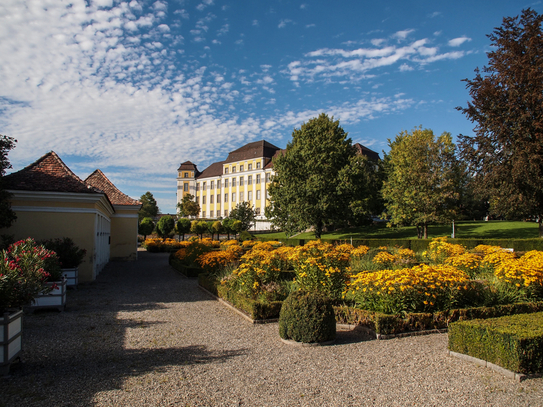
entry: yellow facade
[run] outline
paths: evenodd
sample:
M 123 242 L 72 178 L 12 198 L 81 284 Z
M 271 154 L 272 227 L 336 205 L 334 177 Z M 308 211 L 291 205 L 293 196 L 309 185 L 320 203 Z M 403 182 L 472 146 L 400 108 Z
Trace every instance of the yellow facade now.
M 41 192 L 20 191 L 12 190 L 13 197 L 11 200 L 12 208 L 16 213 L 17 219 L 10 228 L 0 230 L 1 234 L 13 235 L 17 241 L 29 237 L 39 240 L 55 238 L 62 238 L 68 236 L 73 239 L 74 243 L 87 251 L 84 261 L 79 267 L 79 282 L 93 281 L 109 260 L 109 242 L 111 230 L 111 220 L 114 210 L 105 196 L 100 194 Z
M 120 260 L 127 261 L 136 260 L 137 256 L 138 216 L 139 207 L 114 205 L 115 212 L 111 217 L 111 231 L 110 254 L 111 260 Z

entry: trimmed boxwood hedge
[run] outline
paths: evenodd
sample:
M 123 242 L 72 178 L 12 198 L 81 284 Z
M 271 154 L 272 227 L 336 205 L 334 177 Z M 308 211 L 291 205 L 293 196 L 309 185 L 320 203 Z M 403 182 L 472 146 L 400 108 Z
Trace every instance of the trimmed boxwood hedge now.
M 188 277 L 198 277 L 198 275 L 204 272 L 202 268 L 198 267 L 193 267 L 187 266 L 181 261 L 173 256 L 174 253 L 171 253 L 169 259 L 169 264 L 176 270 Z
M 516 314 L 542 312 L 543 310 L 543 302 L 534 302 L 532 303 L 523 303 L 490 307 L 480 307 L 464 309 L 457 309 L 433 313 L 416 313 L 406 314 L 405 317 L 363 310 L 345 306 L 340 306 L 334 307 L 336 316 L 336 321 L 340 323 L 364 326 L 373 330 L 378 334 L 385 335 L 391 335 L 409 332 L 447 328 L 451 322 L 476 319 L 484 319 Z
M 449 350 L 467 355 L 490 362 L 517 373 L 530 374 L 543 373 L 543 312 L 513 315 L 497 318 L 492 318 L 484 320 L 480 319 L 452 323 L 449 327 Z
M 261 320 L 274 319 L 278 318 L 280 310 L 282 305 L 282 301 L 278 301 L 264 302 L 248 298 L 229 289 L 226 286 L 218 284 L 217 287 L 217 293 L 219 297 L 229 302 L 237 308 L 250 316 L 254 320 Z

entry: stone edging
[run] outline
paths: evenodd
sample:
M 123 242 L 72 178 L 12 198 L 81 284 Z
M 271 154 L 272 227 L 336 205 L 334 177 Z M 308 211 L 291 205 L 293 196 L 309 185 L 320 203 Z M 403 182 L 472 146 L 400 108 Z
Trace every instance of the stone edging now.
M 299 342 L 292 340 L 288 340 L 281 338 L 280 338 L 283 343 L 293 346 L 304 347 L 309 347 L 326 346 L 333 345 L 336 341 L 336 339 L 335 339 L 328 341 L 313 343 L 307 343 Z
M 521 382 L 527 379 L 541 377 L 543 376 L 540 374 L 534 375 L 530 375 L 518 373 L 512 371 L 499 366 L 487 361 L 480 359 L 464 354 L 448 350 L 447 352 L 449 356 L 452 356 L 468 362 L 474 363 L 480 366 L 489 368 L 493 370 L 498 373 L 502 374 L 506 377 L 514 380 L 518 382 Z

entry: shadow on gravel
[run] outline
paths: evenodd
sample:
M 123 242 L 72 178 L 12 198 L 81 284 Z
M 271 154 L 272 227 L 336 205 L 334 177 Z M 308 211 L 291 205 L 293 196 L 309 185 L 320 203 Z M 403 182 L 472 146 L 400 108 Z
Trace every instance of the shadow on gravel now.
M 373 334 L 361 327 L 356 327 L 352 329 L 337 329 L 336 334 L 336 340 L 334 345 L 344 345 L 348 344 L 369 341 L 377 339 Z
M 172 307 L 169 303 L 176 303 L 177 311 L 183 311 L 183 304 L 198 301 L 209 301 L 209 297 L 200 291 L 194 283 L 181 277 L 169 267 L 167 256 L 151 255 L 139 252 L 140 260 L 133 262 L 108 264 L 96 282 L 81 285 L 78 289 L 69 291 L 66 312 L 39 312 L 24 316 L 22 362 L 13 364 L 9 376 L 0 380 L 0 406 L 82 406 L 93 405 L 94 394 L 115 389 L 122 389 L 127 378 L 198 364 L 222 363 L 228 359 L 246 355 L 249 350 L 243 349 L 224 351 L 211 350 L 204 346 L 182 346 L 181 327 L 173 325 L 166 329 L 159 328 L 170 322 L 167 312 L 154 315 L 151 311 L 161 311 Z M 177 343 L 181 346 L 170 346 Z

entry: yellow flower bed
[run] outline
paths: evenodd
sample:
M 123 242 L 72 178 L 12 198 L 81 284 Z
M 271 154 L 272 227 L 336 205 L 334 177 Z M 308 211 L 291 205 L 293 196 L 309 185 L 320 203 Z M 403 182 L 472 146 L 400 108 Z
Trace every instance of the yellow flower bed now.
M 501 262 L 497 263 L 495 267 L 495 274 L 498 279 L 506 283 L 511 284 L 519 288 L 535 286 L 543 287 L 543 252 L 533 250 L 526 253 L 520 258 L 507 257 L 505 260 L 503 256 Z
M 361 308 L 389 313 L 397 313 L 409 311 L 418 312 L 440 309 L 449 305 L 452 291 L 464 289 L 463 285 L 469 281 L 469 276 L 464 272 L 454 267 L 446 265 L 435 266 L 421 265 L 416 267 L 393 270 L 382 270 L 375 272 L 363 272 L 355 275 L 344 294 L 345 298 L 355 300 Z
M 235 250 L 227 250 L 223 251 L 213 251 L 209 252 L 199 255 L 196 259 L 196 263 L 206 271 L 210 272 L 214 272 L 218 271 L 233 262 L 239 260 L 239 252 Z

